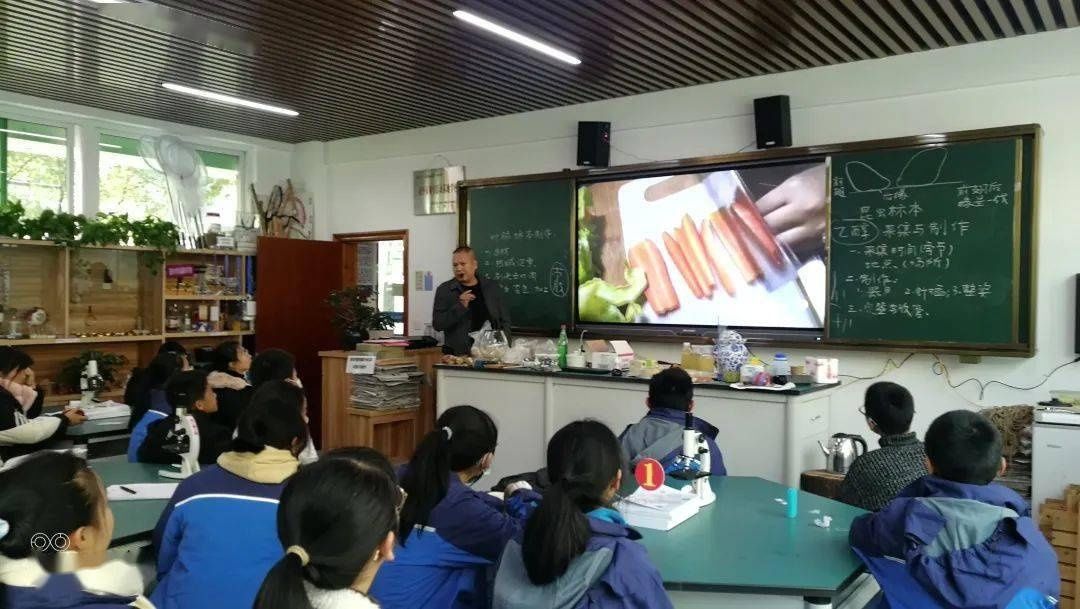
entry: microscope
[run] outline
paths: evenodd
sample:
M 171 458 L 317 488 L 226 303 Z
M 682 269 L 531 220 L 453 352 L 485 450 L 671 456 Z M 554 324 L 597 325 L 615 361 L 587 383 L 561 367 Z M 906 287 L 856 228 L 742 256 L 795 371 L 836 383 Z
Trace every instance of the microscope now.
M 173 465 L 180 471 L 164 470 L 159 470 L 158 474 L 163 477 L 175 479 L 185 479 L 200 470 L 198 459 L 200 448 L 199 432 L 193 416 L 188 414 L 183 407 L 176 409 L 177 422 L 167 436 L 162 448 L 166 452 L 180 456 L 180 463 Z
M 85 410 L 93 406 L 97 401 L 97 393 L 103 389 L 105 385 L 104 379 L 100 375 L 98 369 L 98 364 L 96 360 L 89 360 L 83 370 L 80 376 L 80 389 L 81 393 L 80 408 Z
M 673 465 L 673 470 L 670 475 L 674 478 L 687 481 L 691 491 L 697 498 L 700 508 L 715 502 L 716 497 L 710 485 L 711 465 L 711 454 L 705 436 L 694 428 L 694 415 L 687 411 L 682 438 L 682 454 L 677 457 Z

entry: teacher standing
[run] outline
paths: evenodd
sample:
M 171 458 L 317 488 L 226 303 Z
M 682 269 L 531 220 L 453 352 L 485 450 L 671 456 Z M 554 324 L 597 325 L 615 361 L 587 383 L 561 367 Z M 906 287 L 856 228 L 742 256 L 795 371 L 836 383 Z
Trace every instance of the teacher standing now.
M 444 333 L 444 352 L 455 355 L 469 355 L 473 341 L 469 334 L 482 328 L 485 322 L 490 322 L 492 328 L 510 333 L 510 314 L 505 302 L 503 291 L 497 282 L 478 275 L 478 262 L 474 251 L 469 246 L 462 246 L 454 250 L 452 261 L 454 278 L 441 284 L 436 291 L 433 310 L 433 328 Z

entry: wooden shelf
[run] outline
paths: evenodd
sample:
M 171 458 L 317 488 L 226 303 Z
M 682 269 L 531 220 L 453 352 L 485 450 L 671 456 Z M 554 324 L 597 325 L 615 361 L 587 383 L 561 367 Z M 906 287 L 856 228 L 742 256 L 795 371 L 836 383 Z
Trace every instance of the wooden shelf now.
M 163 336 L 167 340 L 172 339 L 195 338 L 203 338 L 245 336 L 253 335 L 254 331 L 225 331 L 221 332 L 194 332 L 172 333 L 168 333 Z
M 22 346 L 88 344 L 109 343 L 134 342 L 160 342 L 163 338 L 159 333 L 152 335 L 113 336 L 93 337 L 71 337 L 24 339 L 0 339 L 0 345 L 17 347 Z
M 201 255 L 211 255 L 220 256 L 224 255 L 239 256 L 253 256 L 254 254 L 241 253 L 237 250 L 223 249 L 185 249 L 181 250 L 177 250 L 175 253 L 169 255 L 184 255 L 188 254 Z
M 165 297 L 165 301 L 238 301 L 245 300 L 247 296 L 229 295 L 167 295 Z

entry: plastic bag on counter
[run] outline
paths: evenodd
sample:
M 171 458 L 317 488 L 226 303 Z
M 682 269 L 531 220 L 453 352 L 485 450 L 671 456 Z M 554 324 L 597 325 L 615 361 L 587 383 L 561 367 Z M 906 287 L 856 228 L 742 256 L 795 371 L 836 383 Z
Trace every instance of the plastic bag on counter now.
M 493 330 L 490 325 L 490 322 L 485 322 L 481 329 L 476 332 L 469 334 L 474 340 L 471 353 L 474 358 L 489 361 L 501 361 L 509 348 L 508 342 L 504 333 L 500 330 Z

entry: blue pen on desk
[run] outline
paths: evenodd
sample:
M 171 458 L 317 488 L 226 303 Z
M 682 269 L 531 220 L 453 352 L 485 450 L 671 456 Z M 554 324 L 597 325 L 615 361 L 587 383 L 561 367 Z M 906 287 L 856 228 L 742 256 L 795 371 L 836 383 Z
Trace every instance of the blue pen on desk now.
M 798 511 L 798 491 L 793 488 L 787 488 L 787 518 L 796 518 Z

